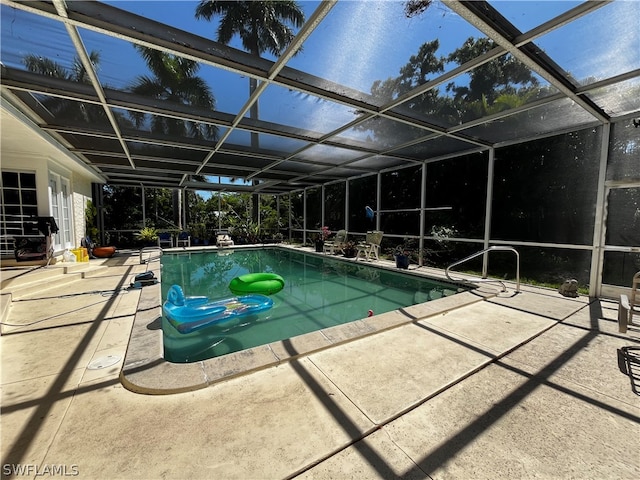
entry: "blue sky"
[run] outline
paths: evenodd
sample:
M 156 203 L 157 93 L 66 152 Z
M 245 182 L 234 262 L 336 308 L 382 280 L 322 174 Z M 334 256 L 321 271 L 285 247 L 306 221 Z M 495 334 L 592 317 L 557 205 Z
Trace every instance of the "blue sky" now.
M 291 66 L 368 93 L 373 82 L 397 75 L 400 68 L 422 43 L 438 38 L 440 42 L 440 54 L 446 55 L 461 45 L 467 37 L 482 35 L 437 1 L 421 16 L 408 19 L 403 15 L 403 2 L 373 1 L 360 2 L 343 0 L 338 3 L 304 45 L 304 51 L 290 62 Z M 579 79 L 596 73 L 600 77 L 617 74 L 639 66 L 638 51 L 640 43 L 637 25 L 639 10 L 637 1 L 617 1 L 599 10 L 608 12 L 602 16 L 599 11 L 536 40 L 552 58 Z M 74 51 L 61 23 L 41 18 L 26 24 L 19 18 L 23 13 L 2 5 L 2 61 L 10 66 L 19 65 L 25 53 L 35 53 L 57 59 L 63 64 L 72 62 Z M 146 67 L 129 43 L 83 30 L 83 38 L 88 48 L 99 50 L 102 56 L 100 76 L 106 83 L 121 88 L 137 75 L 145 73 Z M 215 38 L 216 21 L 195 20 L 194 15 L 198 1 L 113 1 L 109 4 L 208 38 Z M 525 31 L 578 5 L 579 1 L 510 1 L 492 0 L 492 4 L 520 29 Z M 236 112 L 247 96 L 240 87 L 229 90 L 230 85 L 240 85 L 238 75 L 204 66 L 199 74 L 209 81 L 218 99 L 218 108 L 223 111 Z M 299 1 L 308 19 L 318 5 L 316 1 Z M 619 55 L 610 59 L 610 51 L 618 51 Z M 241 48 L 237 39 L 231 45 Z M 611 33 L 611 25 L 615 25 L 615 31 Z M 21 50 L 28 45 L 29 52 Z
M 303 53 L 295 58 L 289 65 L 367 92 L 373 80 L 386 78 L 391 75 L 397 75 L 399 67 L 407 61 L 407 53 L 414 53 L 422 42 L 439 37 L 441 41 L 441 50 L 446 54 L 460 45 L 460 39 L 478 33 L 451 13 L 434 7 L 436 14 L 407 20 L 402 13 L 402 2 L 362 2 L 344 1 L 338 3 L 305 45 Z M 106 2 L 117 7 L 176 27 L 207 38 L 215 38 L 216 21 L 195 20 L 194 14 L 198 1 L 118 1 Z M 45 55 L 59 56 L 72 47 L 64 37 L 64 30 L 58 22 L 47 22 L 42 18 L 40 24 L 31 28 L 24 26 L 23 38 L 28 37 L 30 44 L 34 39 Z M 90 32 L 84 32 L 83 37 L 88 44 L 93 34 L 97 40 L 96 44 L 102 51 L 107 45 L 118 50 L 118 64 L 129 68 L 134 72 L 139 69 L 134 66 L 141 64 L 139 55 L 131 48 L 127 49 L 115 46 L 118 42 Z M 3 7 L 3 27 L 20 35 L 18 22 L 14 23 L 11 9 Z M 318 2 L 301 1 L 300 4 L 308 19 L 317 6 Z M 124 78 L 122 67 L 104 74 L 116 83 Z M 231 46 L 242 48 L 238 41 L 234 41 Z M 350 68 L 355 61 L 359 68 Z M 462 35 L 461 29 L 467 30 Z

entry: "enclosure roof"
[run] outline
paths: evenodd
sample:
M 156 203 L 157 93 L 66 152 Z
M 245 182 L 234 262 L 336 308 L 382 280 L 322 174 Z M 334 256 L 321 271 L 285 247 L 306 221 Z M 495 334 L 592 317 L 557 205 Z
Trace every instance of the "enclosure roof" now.
M 82 1 L 1 1 L 2 100 L 61 144 L 110 184 L 192 188 L 202 190 L 243 190 L 278 193 L 478 151 L 630 118 L 640 111 L 640 2 L 632 1 L 351 1 L 297 2 L 306 19 L 300 27 L 290 25 L 295 36 L 278 56 L 268 51 L 258 56 L 247 52 L 237 34 L 227 45 L 217 42 L 219 16 L 196 18 L 197 1 L 92 2 Z M 407 14 L 411 6 L 426 7 Z

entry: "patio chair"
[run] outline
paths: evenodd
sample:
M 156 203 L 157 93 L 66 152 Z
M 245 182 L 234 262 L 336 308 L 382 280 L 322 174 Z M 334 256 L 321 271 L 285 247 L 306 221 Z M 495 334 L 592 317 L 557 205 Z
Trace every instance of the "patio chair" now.
M 234 242 L 226 231 L 220 231 L 217 233 L 216 240 L 216 245 L 219 247 L 234 246 Z
M 159 233 L 158 234 L 158 245 L 161 249 L 163 246 L 167 246 L 170 248 L 174 247 L 173 246 L 173 238 L 170 232 L 161 232 Z
M 379 256 L 380 246 L 384 231 L 367 231 L 365 242 L 361 242 L 357 245 L 358 251 L 356 257 L 356 261 L 362 256 L 364 260 L 368 261 L 372 261 L 374 256 L 376 261 L 379 261 Z
M 633 276 L 630 297 L 625 294 L 621 294 L 620 297 L 618 309 L 618 315 L 619 333 L 626 333 L 628 325 L 638 325 L 633 322 L 634 315 L 640 315 L 640 294 L 639 290 L 640 284 L 640 271 Z
M 186 247 L 190 247 L 191 236 L 190 236 L 189 232 L 183 231 L 178 234 L 178 235 L 176 239 L 176 246 L 179 247 L 181 246 Z
M 630 303 L 630 308 L 629 323 L 633 323 L 633 319 L 634 315 L 640 315 L 640 293 L 638 292 L 640 285 L 640 271 L 634 275 L 632 281 L 632 285 Z
M 339 230 L 335 236 L 332 240 L 325 241 L 323 247 L 323 253 L 333 255 L 343 251 L 343 247 L 347 240 L 347 230 Z

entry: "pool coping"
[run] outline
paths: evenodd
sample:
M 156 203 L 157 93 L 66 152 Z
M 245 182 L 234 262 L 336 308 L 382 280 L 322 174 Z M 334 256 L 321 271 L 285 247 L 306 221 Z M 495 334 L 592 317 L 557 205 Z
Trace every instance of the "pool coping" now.
M 174 394 L 201 389 L 226 380 L 278 365 L 323 350 L 341 345 L 349 342 L 454 310 L 496 296 L 498 292 L 492 289 L 479 288 L 393 311 L 377 315 L 260 346 L 193 363 L 171 363 L 164 359 L 163 351 L 161 282 L 142 288 L 120 377 L 123 386 L 133 392 L 152 395 Z M 392 263 L 381 260 L 375 263 L 375 267 L 399 272 Z M 429 277 L 451 283 L 451 281 L 429 272 Z M 300 248 L 278 245 L 268 245 L 272 247 L 300 250 Z M 304 249 L 304 253 L 327 257 L 323 254 Z M 356 262 L 352 259 L 335 258 L 339 261 Z M 205 249 L 190 249 L 189 252 L 199 252 Z

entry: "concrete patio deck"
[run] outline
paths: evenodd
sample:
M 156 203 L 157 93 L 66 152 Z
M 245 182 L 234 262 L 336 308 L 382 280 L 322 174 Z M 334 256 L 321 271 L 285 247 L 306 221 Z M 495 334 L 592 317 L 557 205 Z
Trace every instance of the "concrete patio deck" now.
M 369 319 L 342 329 L 271 345 L 258 351 L 208 363 L 175 366 L 163 361 L 157 346 L 159 301 L 157 286 L 127 290 L 134 275 L 155 266 L 140 264 L 138 254 L 121 254 L 107 261 L 94 261 L 65 270 L 63 264 L 32 270 L 2 270 L 2 478 L 39 478 L 52 472 L 93 479 L 128 479 L 417 478 L 507 478 L 640 478 L 640 370 L 624 375 L 618 367 L 617 349 L 640 346 L 640 328 L 632 325 L 625 334 L 618 333 L 616 303 L 585 298 L 568 299 L 551 290 L 525 286 L 519 295 L 462 294 Z

